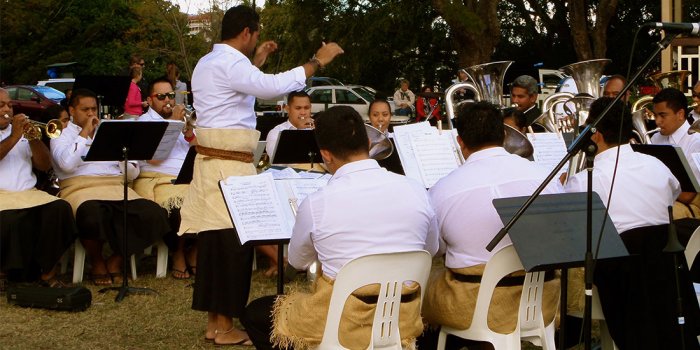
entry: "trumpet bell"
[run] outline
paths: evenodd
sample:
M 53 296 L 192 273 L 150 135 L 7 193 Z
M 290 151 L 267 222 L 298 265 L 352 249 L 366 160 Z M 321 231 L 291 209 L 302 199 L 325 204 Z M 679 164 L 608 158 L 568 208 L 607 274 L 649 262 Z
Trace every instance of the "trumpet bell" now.
M 369 158 L 377 160 L 382 160 L 387 158 L 394 152 L 394 147 L 388 136 L 372 126 L 367 124 L 364 125 L 366 129 L 370 143 L 369 150 Z
M 51 139 L 58 138 L 61 134 L 63 127 L 61 123 L 58 119 L 53 119 L 45 123 L 40 122 L 31 120 L 29 126 L 25 129 L 24 136 L 27 140 L 32 141 L 36 140 L 41 139 L 43 132 Z
M 503 123 L 504 127 L 505 135 L 504 142 L 503 146 L 509 153 L 518 155 L 524 158 L 528 158 L 532 156 L 534 152 L 534 149 L 531 142 L 527 138 L 525 135 L 511 126 Z

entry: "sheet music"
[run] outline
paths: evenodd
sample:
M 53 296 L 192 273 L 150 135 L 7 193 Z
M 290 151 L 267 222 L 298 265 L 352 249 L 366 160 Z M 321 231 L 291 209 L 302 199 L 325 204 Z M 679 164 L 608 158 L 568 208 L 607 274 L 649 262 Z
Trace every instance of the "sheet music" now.
M 157 160 L 162 160 L 167 159 L 170 153 L 174 147 L 177 140 L 185 125 L 185 123 L 180 121 L 169 121 L 168 125 L 162 138 L 152 158 L 152 159 Z M 139 121 L 142 122 L 150 122 L 148 121 Z
M 430 188 L 440 179 L 459 167 L 459 160 L 456 156 L 452 141 L 453 134 L 448 132 L 440 135 L 436 133 L 412 134 L 410 139 L 413 151 L 419 168 L 421 179 L 426 188 Z
M 288 217 L 280 201 L 272 175 L 267 173 L 251 176 L 232 176 L 220 182 L 222 193 L 242 244 L 252 240 L 288 239 L 291 237 L 292 227 L 289 222 Z
M 566 156 L 567 150 L 563 137 L 556 133 L 527 133 L 527 138 L 532 144 L 534 149 L 533 158 L 536 163 L 544 168 L 548 171 L 550 171 Z M 566 169 L 562 167 L 562 172 L 566 172 Z
M 419 165 L 416 159 L 411 142 L 412 134 L 430 134 L 437 133 L 437 130 L 431 127 L 428 121 L 420 123 L 397 126 L 394 129 L 394 138 L 397 151 L 406 176 L 422 182 L 422 179 Z
M 270 173 L 273 177 L 276 180 L 280 179 L 301 178 L 301 177 L 293 168 L 287 167 L 283 169 L 280 169 L 270 168 L 263 172 L 264 173 Z
M 275 185 L 280 195 L 280 205 L 287 206 L 291 209 L 286 212 L 286 219 L 289 223 L 292 229 L 295 221 L 296 213 L 292 212 L 291 205 L 293 205 L 297 208 L 301 205 L 302 201 L 310 194 L 315 192 L 320 188 L 326 185 L 328 181 L 326 178 L 317 178 L 315 179 L 303 178 L 297 179 L 287 179 L 275 180 Z

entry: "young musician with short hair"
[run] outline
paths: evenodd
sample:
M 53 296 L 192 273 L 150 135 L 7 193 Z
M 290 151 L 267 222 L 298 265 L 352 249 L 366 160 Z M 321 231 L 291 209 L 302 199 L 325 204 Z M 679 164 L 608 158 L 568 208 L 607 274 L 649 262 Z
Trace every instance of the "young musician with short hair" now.
M 269 157 L 273 157 L 279 135 L 282 130 L 296 130 L 313 129 L 314 126 L 313 119 L 311 115 L 311 103 L 309 95 L 304 90 L 290 92 L 287 97 L 287 103 L 284 108 L 288 116 L 288 120 L 274 127 L 268 134 L 266 140 L 266 151 Z
M 434 214 L 424 188 L 418 182 L 380 168 L 376 161 L 369 158 L 368 138 L 363 120 L 355 110 L 346 106 L 337 106 L 317 114 L 315 134 L 324 162 L 333 176 L 326 186 L 307 197 L 300 205 L 289 246 L 289 263 L 297 269 L 305 269 L 318 258 L 323 270 L 310 294 L 298 292 L 283 296 L 275 302 L 274 296 L 266 297 L 251 302 L 241 320 L 258 349 L 271 349 L 270 331 L 276 347 L 288 345 L 297 348 L 318 345 L 323 335 L 325 320 L 336 274 L 347 263 L 356 258 L 371 254 L 423 250 L 435 254 L 438 245 Z M 366 348 L 369 343 L 374 305 L 365 303 L 353 295 L 346 305 L 348 313 L 355 316 L 352 327 L 344 328 L 346 317 L 341 320 L 340 341 L 347 348 Z M 419 298 L 408 299 L 401 308 L 400 333 L 405 346 L 423 332 L 423 325 L 419 315 Z M 405 294 L 412 295 L 416 290 L 415 286 L 404 287 Z M 274 302 L 274 316 L 269 317 Z M 401 220 L 387 220 L 387 218 L 401 218 Z

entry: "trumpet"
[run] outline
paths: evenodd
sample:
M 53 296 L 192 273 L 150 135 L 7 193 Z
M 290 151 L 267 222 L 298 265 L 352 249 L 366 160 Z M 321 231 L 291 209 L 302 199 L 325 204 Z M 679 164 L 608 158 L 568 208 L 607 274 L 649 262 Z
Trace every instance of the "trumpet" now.
M 40 140 L 44 132 L 49 138 L 54 139 L 59 137 L 62 131 L 63 127 L 62 123 L 57 119 L 52 119 L 46 123 L 30 120 L 29 119 L 30 124 L 25 127 L 24 136 L 28 141 Z

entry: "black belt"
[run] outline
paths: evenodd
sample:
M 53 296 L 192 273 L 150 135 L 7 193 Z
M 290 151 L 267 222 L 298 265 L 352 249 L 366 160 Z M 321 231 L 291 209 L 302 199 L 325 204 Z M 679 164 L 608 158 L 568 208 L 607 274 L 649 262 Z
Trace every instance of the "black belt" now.
M 378 295 L 367 295 L 363 296 L 354 296 L 358 299 L 366 304 L 376 304 L 378 299 Z M 403 295 L 401 297 L 401 302 L 404 303 L 412 301 L 416 299 L 419 295 L 419 291 L 417 291 L 412 293 Z
M 497 286 L 500 287 L 521 286 L 524 284 L 525 276 L 523 275 L 521 276 L 507 276 L 503 278 L 498 282 Z M 454 279 L 461 282 L 472 283 L 481 283 L 482 275 L 466 275 L 460 274 L 453 272 Z M 545 274 L 545 281 L 549 281 L 555 278 L 555 274 L 554 271 L 547 271 Z

